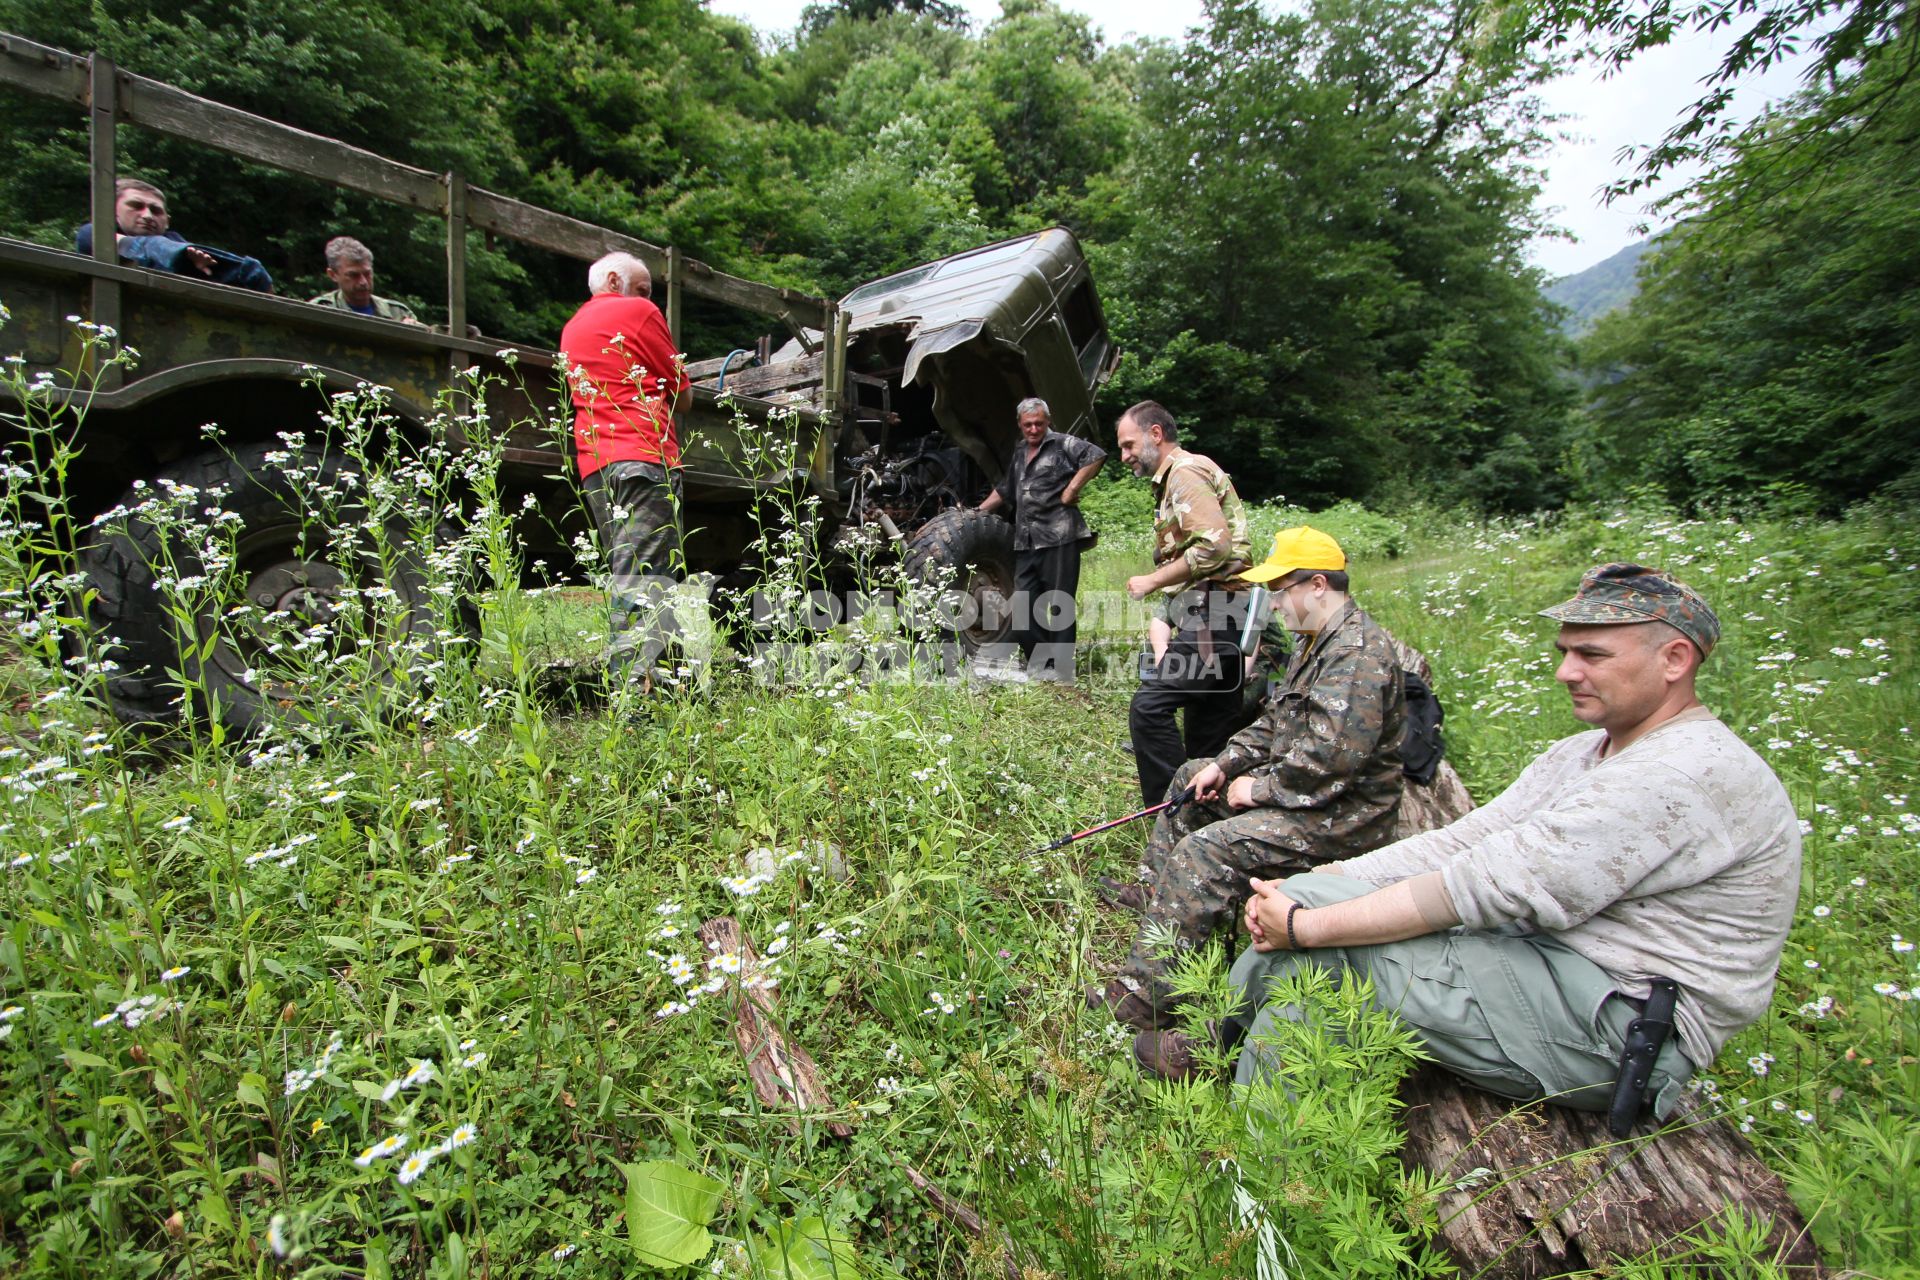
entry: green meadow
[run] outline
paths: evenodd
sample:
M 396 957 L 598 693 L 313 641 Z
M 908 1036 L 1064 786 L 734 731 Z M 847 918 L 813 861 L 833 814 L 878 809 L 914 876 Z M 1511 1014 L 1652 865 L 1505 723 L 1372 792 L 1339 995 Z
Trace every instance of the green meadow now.
M 950 679 L 912 665 L 875 672 L 852 660 L 860 637 L 801 635 L 777 662 L 729 650 L 646 693 L 575 702 L 553 697 L 543 668 L 598 651 L 604 614 L 593 593 L 521 591 L 500 514 L 486 507 L 431 568 L 445 584 L 479 582 L 482 631 L 393 643 L 372 590 L 299 655 L 306 690 L 278 732 L 246 742 L 201 729 L 157 744 L 114 723 L 100 696 L 112 653 L 68 640 L 76 584 L 60 566 L 63 437 L 49 425 L 36 464 L 13 460 L 0 525 L 6 649 L 0 783 L 0 1274 L 44 1276 L 1008 1276 L 1404 1276 L 1448 1273 L 1430 1247 L 1435 1181 L 1401 1170 L 1394 1087 L 1414 1061 L 1403 1037 L 1340 990 L 1306 992 L 1347 1035 L 1289 1045 L 1294 1090 L 1241 1105 L 1215 1080 L 1182 1087 L 1139 1079 L 1120 1030 L 1077 997 L 1125 949 L 1133 919 L 1099 905 L 1090 882 L 1133 863 L 1147 832 L 1135 825 L 1048 855 L 1031 849 L 1138 802 L 1125 736 L 1127 623 L 1088 639 L 1109 655 L 1074 689 Z M 1672 569 L 1716 603 L 1727 634 L 1707 669 L 1703 696 L 1780 771 L 1804 819 L 1807 861 L 1797 922 L 1768 1017 L 1732 1044 L 1699 1085 L 1787 1179 L 1836 1268 L 1913 1276 L 1920 1183 L 1919 765 L 1914 649 L 1920 553 L 1910 526 L 1872 509 L 1835 522 L 1685 518 L 1653 504 L 1493 522 L 1430 511 L 1257 509 L 1256 538 L 1308 517 L 1349 541 L 1360 602 L 1432 658 L 1452 757 L 1477 797 L 1494 795 L 1542 746 L 1574 730 L 1540 608 L 1566 597 L 1585 566 L 1628 557 Z M 823 1103 L 801 1115 L 757 1101 L 733 1027 L 749 999 L 816 1061 Z M 1135 482 L 1110 479 L 1089 496 L 1105 531 L 1086 589 L 1109 592 L 1147 557 Z M 163 494 L 146 514 L 217 550 L 222 533 L 205 495 Z M 155 605 L 188 623 L 218 583 L 218 555 L 167 578 Z M 396 486 L 393 509 L 320 512 L 369 536 L 434 513 Z M 1695 1254 L 1730 1274 L 1767 1275 L 1732 1223 Z M 922 1181 L 978 1211 L 978 1237 L 932 1211 Z M 755 952 L 705 945 L 700 925 L 735 917 Z M 1611 1273 L 1651 1278 L 1687 1273 L 1644 1261 Z

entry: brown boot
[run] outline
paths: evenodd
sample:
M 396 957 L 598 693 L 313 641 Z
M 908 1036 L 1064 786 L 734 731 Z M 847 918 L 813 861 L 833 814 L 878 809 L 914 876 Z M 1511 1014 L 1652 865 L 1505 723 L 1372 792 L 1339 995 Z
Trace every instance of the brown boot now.
M 1140 1069 L 1176 1083 L 1194 1078 L 1198 1070 L 1194 1057 L 1192 1039 L 1183 1033 L 1171 1030 L 1141 1030 L 1133 1042 L 1133 1054 Z
M 1145 998 L 1129 989 L 1120 979 L 1115 978 L 1102 985 L 1090 986 L 1086 992 L 1087 1005 L 1093 1010 L 1108 1009 L 1117 1021 L 1140 1030 L 1153 1030 L 1161 1025 L 1162 1017 Z
M 1097 895 L 1105 904 L 1137 913 L 1143 913 L 1147 908 L 1150 897 L 1147 884 L 1137 881 L 1123 883 L 1113 877 L 1101 876 L 1095 882 Z

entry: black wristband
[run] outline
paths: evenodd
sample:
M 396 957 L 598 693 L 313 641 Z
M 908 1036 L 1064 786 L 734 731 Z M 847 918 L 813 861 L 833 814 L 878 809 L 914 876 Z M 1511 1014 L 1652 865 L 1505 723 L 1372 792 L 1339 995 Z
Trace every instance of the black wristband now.
M 1288 950 L 1300 950 L 1295 934 L 1294 915 L 1303 908 L 1303 904 L 1294 901 L 1289 907 L 1285 920 Z

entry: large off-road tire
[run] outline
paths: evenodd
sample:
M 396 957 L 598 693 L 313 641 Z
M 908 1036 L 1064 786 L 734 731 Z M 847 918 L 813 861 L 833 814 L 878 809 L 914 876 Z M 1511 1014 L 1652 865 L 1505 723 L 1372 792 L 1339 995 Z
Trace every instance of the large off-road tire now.
M 456 631 L 473 631 L 471 607 L 439 608 L 428 587 L 421 548 L 411 546 L 405 528 L 389 526 L 383 558 L 366 532 L 332 535 L 301 497 L 318 486 L 333 488 L 350 467 L 336 455 L 286 451 L 262 443 L 229 453 L 214 449 L 172 466 L 129 494 L 123 504 L 131 514 L 105 521 L 80 559 L 91 593 L 89 619 L 106 656 L 119 667 L 107 680 L 108 699 L 121 722 L 157 731 L 179 724 L 186 704 L 182 676 L 202 724 L 216 712 L 229 734 L 252 735 L 278 722 L 324 728 L 352 718 L 339 684 L 317 693 L 269 647 L 285 628 L 270 636 L 249 619 L 278 610 L 299 626 L 331 619 L 345 588 L 383 587 L 395 593 L 389 619 L 374 636 L 375 682 L 390 678 L 385 662 L 405 663 L 400 641 L 435 638 L 443 612 L 452 614 Z M 159 586 L 164 577 L 205 574 L 200 537 L 138 513 L 141 503 L 186 485 L 203 495 L 223 493 L 218 506 L 237 520 L 231 588 L 197 607 L 187 644 Z M 344 569 L 329 542 L 340 535 L 355 538 Z M 350 506 L 335 519 L 349 526 L 360 513 Z M 289 468 L 307 468 L 311 479 L 295 484 Z M 196 516 L 213 501 L 209 497 L 188 504 Z
M 1015 582 L 1012 526 L 1005 520 L 961 506 L 939 513 L 914 532 L 909 540 L 907 569 L 916 579 L 925 579 L 934 565 L 953 569 L 952 588 L 955 598 L 949 600 L 945 616 L 967 624 L 949 630 L 968 655 L 1013 638 L 1012 609 Z

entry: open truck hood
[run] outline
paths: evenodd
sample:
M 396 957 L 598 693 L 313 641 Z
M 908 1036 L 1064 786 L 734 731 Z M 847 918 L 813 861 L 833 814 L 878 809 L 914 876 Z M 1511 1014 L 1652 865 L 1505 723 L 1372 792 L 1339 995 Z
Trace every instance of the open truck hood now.
M 1049 402 L 1055 429 L 1090 438 L 1098 437 L 1093 395 L 1112 370 L 1115 355 L 1086 262 L 1074 235 L 1063 228 L 1053 228 L 925 264 L 858 287 L 840 301 L 849 321 L 850 348 L 890 363 L 898 358 L 900 383 L 925 385 L 933 391 L 935 415 L 945 432 L 996 480 L 1003 473 L 1017 436 L 1016 404 L 1033 395 Z

